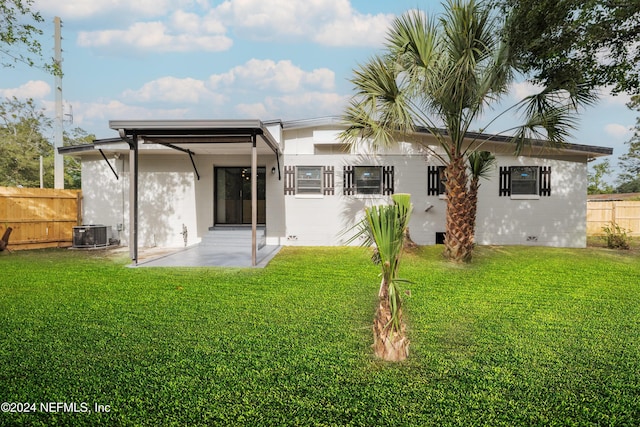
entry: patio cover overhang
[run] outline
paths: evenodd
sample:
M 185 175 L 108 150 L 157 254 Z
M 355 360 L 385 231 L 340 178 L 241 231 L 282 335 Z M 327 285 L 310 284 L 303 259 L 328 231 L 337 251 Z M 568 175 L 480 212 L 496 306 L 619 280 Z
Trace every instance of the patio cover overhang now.
M 137 264 L 138 255 L 138 157 L 141 140 L 143 144 L 157 144 L 183 152 L 189 155 L 197 177 L 200 178 L 193 157 L 199 153 L 213 154 L 217 152 L 228 152 L 249 143 L 251 148 L 252 224 L 252 265 L 256 266 L 257 250 L 256 244 L 257 216 L 257 158 L 258 150 L 274 153 L 277 160 L 279 177 L 281 177 L 279 160 L 281 153 L 278 143 L 260 120 L 114 120 L 109 122 L 109 127 L 119 132 L 119 137 L 129 145 L 130 155 L 130 175 L 132 179 L 129 195 L 130 200 L 129 223 L 130 258 Z

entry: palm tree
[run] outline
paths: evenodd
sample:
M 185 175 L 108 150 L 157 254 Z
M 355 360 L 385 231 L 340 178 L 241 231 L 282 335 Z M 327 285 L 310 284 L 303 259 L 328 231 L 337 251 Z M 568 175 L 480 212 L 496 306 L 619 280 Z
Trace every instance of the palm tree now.
M 354 71 L 355 94 L 345 112 L 344 119 L 348 127 L 340 136 L 346 142 L 352 144 L 368 141 L 373 149 L 386 148 L 396 143 L 398 137 L 406 137 L 416 131 L 417 126 L 427 129 L 436 139 L 441 151 L 431 151 L 445 166 L 447 200 L 445 254 L 449 259 L 457 261 L 470 261 L 474 230 L 469 221 L 469 174 L 464 156 L 477 149 L 480 144 L 466 138 L 467 132 L 488 106 L 506 94 L 517 68 L 506 45 L 501 39 L 501 21 L 491 15 L 489 8 L 476 1 L 448 0 L 444 14 L 439 21 L 429 20 L 420 11 L 410 11 L 394 20 L 387 38 L 386 53 L 375 57 Z M 580 87 L 573 85 L 567 95 L 566 88 L 546 88 L 540 93 L 526 98 L 517 106 L 525 116 L 524 124 L 511 129 L 517 153 L 534 137 L 542 135 L 553 145 L 563 142 L 574 122 L 570 118 L 578 103 L 592 100 Z
M 496 163 L 496 159 L 494 155 L 487 151 L 473 151 L 468 154 L 469 169 L 471 177 L 468 192 L 467 208 L 469 227 L 473 230 L 475 230 L 476 217 L 477 209 L 478 193 L 480 185 L 480 178 L 488 179 L 492 170 L 494 169 Z M 473 236 L 470 242 L 472 247 L 475 243 Z M 471 253 L 473 248 L 471 247 L 467 252 Z
M 365 246 L 375 245 L 378 263 L 381 267 L 381 274 L 382 278 L 378 295 L 378 305 L 373 327 L 374 342 L 373 346 L 375 355 L 387 361 L 400 361 L 407 358 L 409 351 L 409 341 L 406 336 L 406 328 L 402 318 L 401 295 L 399 284 L 405 280 L 399 279 L 399 271 L 400 261 L 407 229 L 412 209 L 409 194 L 393 194 L 392 199 L 394 204 L 374 206 L 366 208 L 364 218 L 361 223 L 356 225 L 357 233 L 349 241 L 356 241 L 362 236 L 366 237 L 364 242 Z

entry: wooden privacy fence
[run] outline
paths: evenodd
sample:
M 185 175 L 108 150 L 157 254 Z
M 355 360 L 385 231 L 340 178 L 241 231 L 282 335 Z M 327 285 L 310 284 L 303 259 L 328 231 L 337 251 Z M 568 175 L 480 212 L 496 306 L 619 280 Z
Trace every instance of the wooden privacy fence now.
M 9 241 L 10 250 L 45 248 L 52 247 L 68 247 L 72 245 L 73 233 L 73 227 L 81 224 L 81 190 L 74 190 L 0 187 L 0 236 L 8 226 L 13 228 Z
M 587 235 L 592 236 L 605 235 L 601 228 L 612 224 L 612 222 L 624 229 L 632 231 L 627 234 L 634 236 L 640 236 L 640 201 L 588 201 L 587 206 Z

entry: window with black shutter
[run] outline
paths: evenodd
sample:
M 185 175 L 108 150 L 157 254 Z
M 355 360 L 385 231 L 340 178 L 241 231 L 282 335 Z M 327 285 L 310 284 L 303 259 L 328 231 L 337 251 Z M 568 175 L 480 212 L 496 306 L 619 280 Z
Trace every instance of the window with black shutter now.
M 513 166 L 509 167 L 500 167 L 499 172 L 499 196 L 525 196 L 529 195 L 542 196 L 550 196 L 551 192 L 551 167 L 525 166 Z
M 285 195 L 334 195 L 334 166 L 286 166 L 284 169 Z
M 394 193 L 394 166 L 344 166 L 343 173 L 343 194 L 348 195 L 358 194 L 381 195 L 389 195 Z

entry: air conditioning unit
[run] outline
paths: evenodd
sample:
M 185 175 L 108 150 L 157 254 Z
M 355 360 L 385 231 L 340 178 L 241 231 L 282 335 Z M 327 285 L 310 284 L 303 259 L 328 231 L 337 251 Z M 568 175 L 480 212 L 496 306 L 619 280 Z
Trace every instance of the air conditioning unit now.
M 73 248 L 86 248 L 105 247 L 109 245 L 109 240 L 111 236 L 111 226 L 97 225 L 83 225 L 81 226 L 73 227 Z

